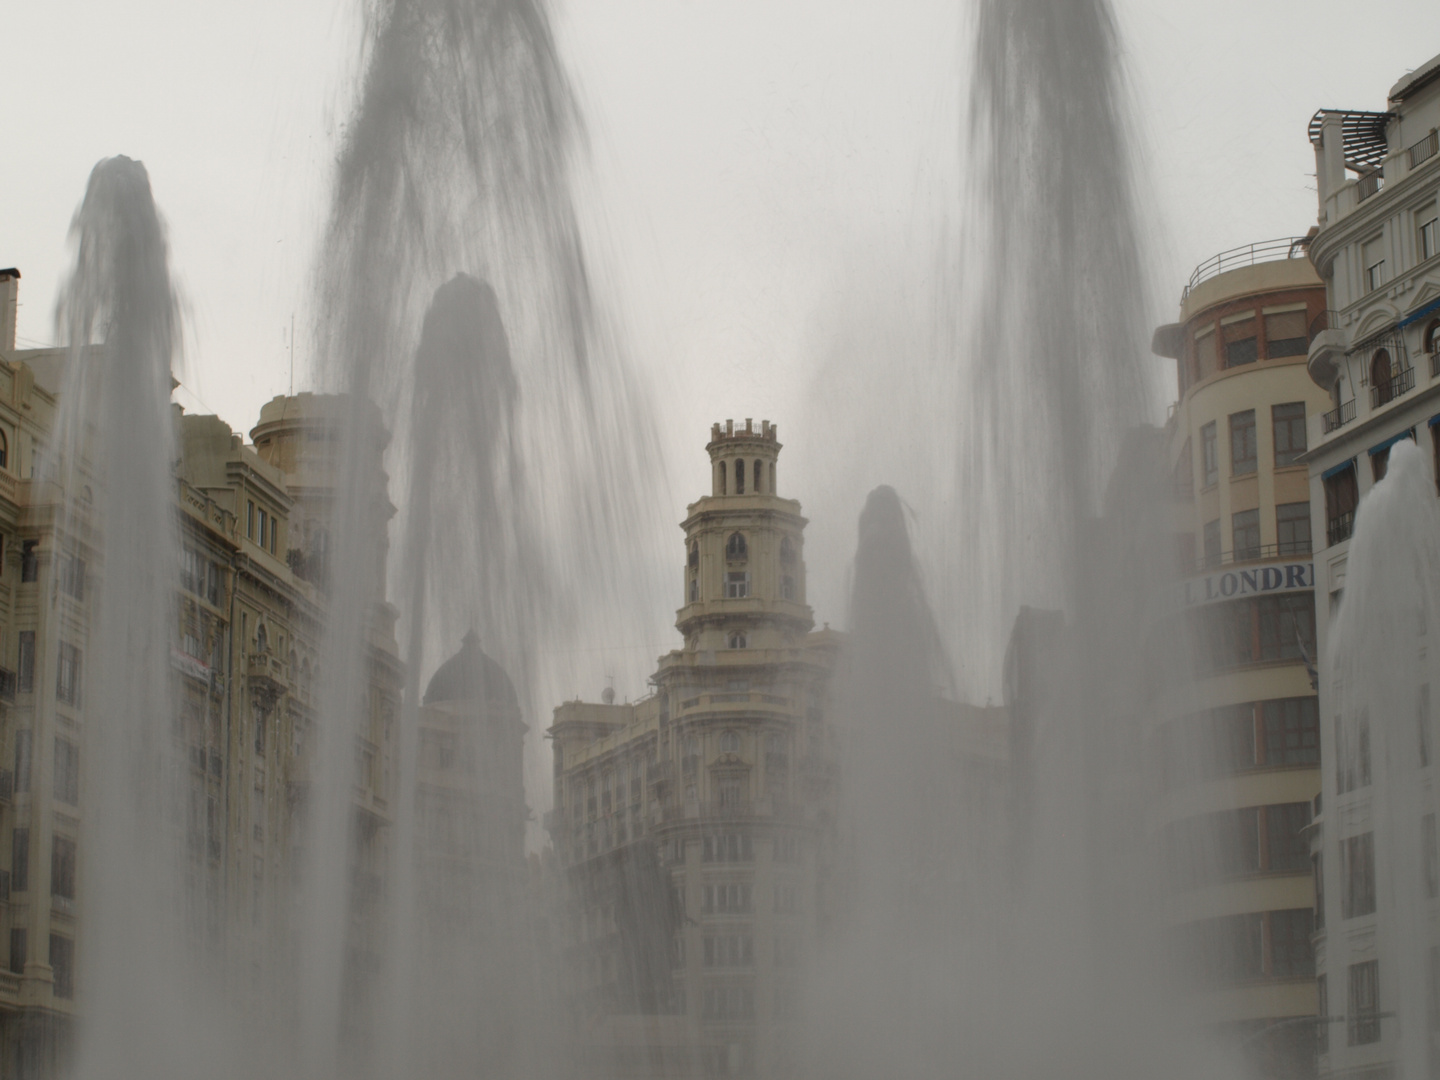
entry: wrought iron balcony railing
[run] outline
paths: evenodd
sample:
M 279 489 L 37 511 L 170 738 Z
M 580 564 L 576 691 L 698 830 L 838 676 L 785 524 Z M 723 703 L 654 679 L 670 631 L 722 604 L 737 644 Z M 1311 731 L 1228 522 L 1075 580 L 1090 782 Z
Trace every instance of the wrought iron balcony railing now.
M 1377 382 L 1372 388 L 1372 408 L 1378 408 L 1401 396 L 1415 387 L 1415 372 L 1413 367 L 1401 370 L 1384 382 Z
M 1343 403 L 1336 409 L 1322 414 L 1322 426 L 1324 434 L 1329 434 L 1355 419 L 1356 413 L 1356 401 L 1352 399 Z
M 1309 556 L 1312 552 L 1311 540 L 1307 539 L 1274 544 L 1257 545 L 1200 557 L 1196 562 L 1196 567 L 1201 573 L 1221 566 L 1252 562 L 1260 562 L 1288 558 Z
M 1327 539 L 1330 546 L 1348 539 L 1353 531 L 1354 517 L 1354 511 L 1349 511 L 1329 519 L 1327 530 Z
M 1412 170 L 1422 163 L 1440 152 L 1440 131 L 1432 130 L 1430 134 L 1419 140 L 1408 149 L 1408 167 Z

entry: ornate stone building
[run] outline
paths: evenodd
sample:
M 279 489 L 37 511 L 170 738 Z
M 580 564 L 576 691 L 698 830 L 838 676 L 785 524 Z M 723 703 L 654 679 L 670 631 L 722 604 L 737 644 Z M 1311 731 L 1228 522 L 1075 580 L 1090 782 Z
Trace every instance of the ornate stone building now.
M 569 879 L 571 901 L 561 936 L 569 964 L 568 1003 L 584 1054 L 598 1074 L 618 1076 L 785 1075 L 799 1011 L 799 973 L 830 910 L 835 818 L 835 751 L 826 698 L 839 635 L 815 630 L 807 602 L 800 504 L 777 494 L 777 428 L 715 424 L 711 434 L 712 492 L 688 506 L 680 580 L 683 601 L 676 623 L 684 645 L 660 658 L 651 696 L 633 704 L 568 702 L 554 711 L 555 808 L 546 820 Z

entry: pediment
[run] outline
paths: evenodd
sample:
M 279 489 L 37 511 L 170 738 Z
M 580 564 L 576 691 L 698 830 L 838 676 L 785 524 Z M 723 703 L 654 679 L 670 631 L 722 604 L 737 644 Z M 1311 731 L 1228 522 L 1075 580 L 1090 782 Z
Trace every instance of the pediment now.
M 1394 325 L 1401 317 L 1399 310 L 1392 302 L 1381 302 L 1372 307 L 1359 322 L 1350 327 L 1350 339 L 1352 343 L 1357 343 Z
M 1440 299 L 1440 276 L 1432 275 L 1418 282 L 1413 298 L 1408 306 L 1407 317 L 1415 312 Z

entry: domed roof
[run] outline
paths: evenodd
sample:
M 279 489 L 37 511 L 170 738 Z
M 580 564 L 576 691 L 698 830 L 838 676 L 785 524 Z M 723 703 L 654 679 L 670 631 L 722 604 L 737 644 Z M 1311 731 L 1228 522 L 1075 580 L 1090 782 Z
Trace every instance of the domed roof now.
M 450 702 L 466 702 L 475 701 L 518 708 L 518 698 L 512 682 L 502 666 L 480 649 L 478 636 L 472 631 L 465 635 L 459 651 L 439 667 L 430 680 L 423 697 L 423 705 Z

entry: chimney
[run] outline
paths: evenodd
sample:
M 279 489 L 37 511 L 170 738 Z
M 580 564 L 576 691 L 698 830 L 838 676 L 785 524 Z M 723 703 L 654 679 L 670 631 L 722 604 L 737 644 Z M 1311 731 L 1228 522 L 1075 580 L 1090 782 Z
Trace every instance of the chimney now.
M 0 269 L 0 349 L 11 351 L 15 350 L 18 306 L 18 294 L 20 274 L 17 268 Z

